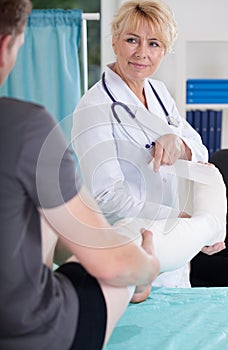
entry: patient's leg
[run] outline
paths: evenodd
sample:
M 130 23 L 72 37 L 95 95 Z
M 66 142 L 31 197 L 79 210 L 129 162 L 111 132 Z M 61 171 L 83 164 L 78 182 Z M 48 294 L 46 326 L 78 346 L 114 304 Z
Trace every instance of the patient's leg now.
M 193 214 L 194 216 L 204 214 L 202 213 L 207 213 L 217 218 L 218 223 L 217 234 L 217 241 L 222 241 L 225 239 L 226 229 L 226 217 L 227 209 L 226 188 L 221 174 L 215 166 L 211 165 L 204 171 L 210 172 L 210 183 L 206 184 L 202 184 L 197 182 L 194 183 L 194 191 Z M 205 167 L 204 163 L 201 165 Z
M 194 216 L 206 213 L 209 213 L 217 218 L 220 223 L 221 227 L 221 235 L 218 234 L 218 240 L 224 240 L 225 236 L 226 228 L 226 214 L 227 210 L 226 187 L 221 174 L 218 169 L 214 165 L 182 160 L 177 160 L 174 166 L 165 166 L 166 170 L 170 173 L 175 174 L 179 177 L 185 178 L 193 181 L 193 214 Z
M 216 242 L 224 240 L 226 224 L 226 189 L 220 173 L 216 168 L 209 165 L 199 164 L 194 168 L 194 162 L 189 175 L 188 171 L 185 177 L 190 176 L 191 180 L 197 180 L 198 176 L 202 181 L 205 176 L 206 184 L 194 182 L 193 199 L 194 205 L 192 218 L 179 218 L 156 221 L 152 221 L 140 218 L 122 220 L 115 225 L 117 230 L 131 239 L 139 240 L 137 244 L 140 244 L 140 237 L 139 232 L 142 227 L 149 229 L 153 232 L 155 252 L 160 261 L 161 267 L 161 272 L 174 270 L 186 264 L 206 245 L 211 245 Z

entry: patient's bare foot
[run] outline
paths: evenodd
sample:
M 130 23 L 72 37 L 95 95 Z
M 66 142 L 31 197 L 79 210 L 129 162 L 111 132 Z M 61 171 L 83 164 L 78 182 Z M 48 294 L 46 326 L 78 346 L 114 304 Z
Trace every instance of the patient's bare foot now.
M 150 285 L 146 287 L 145 286 L 141 287 L 143 286 L 136 287 L 136 288 L 131 300 L 131 303 L 138 303 L 142 302 L 146 300 L 150 294 L 152 286 L 153 285 Z

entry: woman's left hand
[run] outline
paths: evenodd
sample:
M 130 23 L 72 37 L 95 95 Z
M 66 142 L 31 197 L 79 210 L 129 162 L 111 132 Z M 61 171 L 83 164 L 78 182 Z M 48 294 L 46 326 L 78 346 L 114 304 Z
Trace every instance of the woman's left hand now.
M 222 249 L 223 251 L 226 247 L 224 242 L 218 242 L 216 243 L 211 246 L 205 246 L 201 251 L 206 254 L 208 255 L 212 255 L 221 251 Z
M 191 151 L 189 148 L 182 139 L 178 136 L 174 134 L 167 134 L 158 138 L 152 152 L 152 156 L 154 160 L 154 169 L 156 173 L 159 169 L 161 165 L 173 165 L 178 158 L 190 160 L 191 158 Z

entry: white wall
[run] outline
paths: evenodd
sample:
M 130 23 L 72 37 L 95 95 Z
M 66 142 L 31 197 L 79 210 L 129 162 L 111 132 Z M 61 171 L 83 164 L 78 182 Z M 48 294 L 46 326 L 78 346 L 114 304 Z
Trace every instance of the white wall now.
M 109 63 L 113 62 L 115 59 L 115 57 L 113 53 L 111 41 L 111 23 L 113 19 L 113 17 L 115 13 L 121 4 L 125 2 L 125 0 L 101 0 L 101 62 L 102 70 L 103 70 L 105 66 Z
M 106 65 L 111 62 L 113 62 L 115 57 L 113 53 L 111 41 L 111 23 L 113 19 L 113 17 L 116 11 L 120 5 L 120 0 L 101 0 L 101 63 L 102 71 Z

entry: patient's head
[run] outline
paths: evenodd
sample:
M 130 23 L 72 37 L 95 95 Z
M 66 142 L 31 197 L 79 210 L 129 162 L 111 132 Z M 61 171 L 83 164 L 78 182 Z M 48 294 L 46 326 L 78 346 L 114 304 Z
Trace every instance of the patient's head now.
M 0 85 L 2 85 L 13 67 L 15 63 L 17 56 L 18 51 L 20 47 L 24 41 L 24 31 L 27 19 L 27 17 L 31 11 L 32 7 L 30 0 L 0 0 Z
M 0 0 L 0 36 L 11 35 L 11 39 L 10 43 L 12 46 L 14 40 L 16 36 L 24 31 L 25 26 L 27 19 L 27 17 L 31 11 L 32 7 L 30 0 Z

